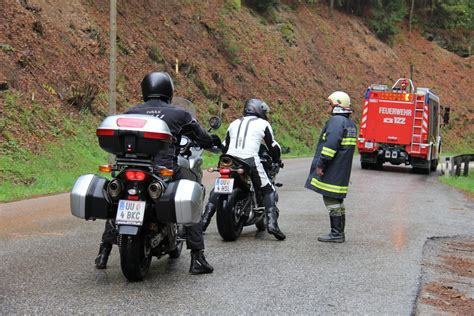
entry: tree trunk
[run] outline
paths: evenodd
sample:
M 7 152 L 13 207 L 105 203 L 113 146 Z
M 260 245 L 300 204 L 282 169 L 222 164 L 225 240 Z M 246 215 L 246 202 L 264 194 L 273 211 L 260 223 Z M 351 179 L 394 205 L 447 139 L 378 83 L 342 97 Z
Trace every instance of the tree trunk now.
M 409 31 L 411 34 L 412 26 L 412 21 L 413 17 L 414 7 L 415 0 L 412 0 L 411 2 L 411 6 L 409 18 Z

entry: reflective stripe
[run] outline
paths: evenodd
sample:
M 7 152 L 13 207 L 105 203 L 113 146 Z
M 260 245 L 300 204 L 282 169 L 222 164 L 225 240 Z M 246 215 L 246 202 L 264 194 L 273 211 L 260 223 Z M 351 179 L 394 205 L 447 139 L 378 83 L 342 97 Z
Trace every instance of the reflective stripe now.
M 327 147 L 323 147 L 321 153 L 322 154 L 323 154 L 330 157 L 334 157 L 336 153 L 336 152 L 337 151 Z
M 334 204 L 330 205 L 326 205 L 327 209 L 330 210 L 336 210 L 341 209 L 343 208 L 343 204 Z
M 324 133 L 322 137 L 322 140 L 326 140 L 326 133 Z
M 325 183 L 322 182 L 317 180 L 318 179 L 314 178 L 311 181 L 311 185 L 315 186 L 317 188 L 321 189 L 325 191 L 336 193 L 344 194 L 348 192 L 348 186 L 338 186 Z
M 357 139 L 355 138 L 343 138 L 341 142 L 341 145 L 345 146 L 346 145 L 353 145 L 355 146 L 357 142 Z

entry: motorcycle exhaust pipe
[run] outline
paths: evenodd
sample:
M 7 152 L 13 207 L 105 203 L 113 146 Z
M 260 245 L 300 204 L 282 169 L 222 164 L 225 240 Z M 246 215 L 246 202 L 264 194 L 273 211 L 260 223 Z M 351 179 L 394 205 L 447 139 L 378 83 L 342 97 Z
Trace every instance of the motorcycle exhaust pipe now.
M 117 179 L 114 179 L 108 184 L 107 191 L 110 197 L 115 200 L 119 197 L 122 192 L 123 188 L 121 181 Z
M 151 183 L 148 188 L 148 193 L 150 197 L 154 200 L 158 200 L 161 197 L 165 190 L 165 188 L 164 184 L 160 181 L 156 181 L 156 182 Z

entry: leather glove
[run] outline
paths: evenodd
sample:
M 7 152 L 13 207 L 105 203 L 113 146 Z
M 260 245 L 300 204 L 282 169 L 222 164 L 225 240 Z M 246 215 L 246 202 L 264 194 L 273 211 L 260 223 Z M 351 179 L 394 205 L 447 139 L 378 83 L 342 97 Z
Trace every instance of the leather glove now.
M 222 148 L 222 143 L 220 139 L 217 135 L 213 134 L 211 134 L 212 142 L 213 140 L 213 145 L 219 148 Z

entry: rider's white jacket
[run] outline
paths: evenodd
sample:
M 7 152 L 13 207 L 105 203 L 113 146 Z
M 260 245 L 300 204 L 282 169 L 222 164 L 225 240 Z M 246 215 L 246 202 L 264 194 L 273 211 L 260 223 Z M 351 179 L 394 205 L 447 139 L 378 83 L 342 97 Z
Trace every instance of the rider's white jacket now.
M 232 122 L 229 126 L 223 146 L 224 146 L 224 150 L 227 154 L 241 158 L 258 158 L 259 156 L 260 144 L 266 144 L 270 154 L 275 161 L 279 161 L 281 154 L 281 148 L 274 138 L 272 127 L 266 120 L 253 116 L 246 116 Z

